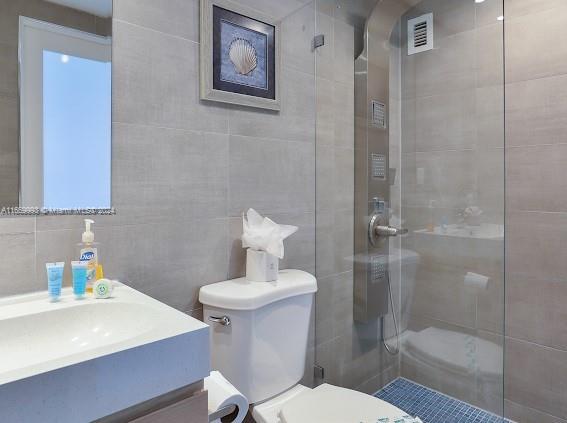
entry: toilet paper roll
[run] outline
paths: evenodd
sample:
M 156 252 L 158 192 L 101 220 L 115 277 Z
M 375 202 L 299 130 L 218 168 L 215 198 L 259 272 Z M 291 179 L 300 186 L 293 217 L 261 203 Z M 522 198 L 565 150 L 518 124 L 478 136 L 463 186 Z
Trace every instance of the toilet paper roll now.
M 465 286 L 467 286 L 482 289 L 486 289 L 488 285 L 490 278 L 486 276 L 472 272 L 468 272 L 464 278 L 464 282 Z
M 244 419 L 248 411 L 248 406 L 249 404 L 247 398 L 243 395 L 231 384 L 223 376 L 219 371 L 212 371 L 209 377 L 205 378 L 204 382 L 204 386 L 208 393 L 208 410 L 210 415 L 222 408 L 232 405 L 236 405 L 238 408 L 238 413 L 236 417 L 233 421 L 235 423 L 241 423 Z M 212 422 L 214 423 L 220 423 L 220 419 Z

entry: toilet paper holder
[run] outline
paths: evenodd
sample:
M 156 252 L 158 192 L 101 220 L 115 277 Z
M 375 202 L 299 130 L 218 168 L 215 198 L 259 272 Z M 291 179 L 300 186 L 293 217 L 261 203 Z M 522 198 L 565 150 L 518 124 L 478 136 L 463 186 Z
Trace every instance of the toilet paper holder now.
M 208 419 L 209 422 L 212 422 L 228 416 L 232 414 L 236 411 L 237 411 L 237 407 L 234 405 L 228 405 L 228 406 L 221 408 L 217 410 L 213 413 L 209 414 Z

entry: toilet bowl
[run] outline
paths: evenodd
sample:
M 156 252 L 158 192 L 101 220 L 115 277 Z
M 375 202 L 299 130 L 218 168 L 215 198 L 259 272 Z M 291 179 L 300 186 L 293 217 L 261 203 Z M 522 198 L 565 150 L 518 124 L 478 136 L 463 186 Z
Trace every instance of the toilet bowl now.
M 417 332 L 408 330 L 401 335 L 402 351 L 402 368 L 405 376 L 417 381 L 447 392 L 460 392 L 464 395 L 461 399 L 474 403 L 482 403 L 482 407 L 494 412 L 499 412 L 503 376 L 502 369 L 503 351 L 502 346 L 474 335 L 432 327 L 428 327 Z
M 323 384 L 313 389 L 298 385 L 273 399 L 254 407 L 252 414 L 256 423 L 304 423 L 323 422 L 327 423 L 364 422 L 369 422 L 373 423 L 386 418 L 390 421 L 395 421 L 404 417 L 406 413 L 394 406 L 380 399 L 356 391 L 327 384 Z
M 205 321 L 210 324 L 211 359 L 213 368 L 220 371 L 248 400 L 252 407 L 252 415 L 257 423 L 320 423 L 374 422 L 382 418 L 403 418 L 404 412 L 383 400 L 355 391 L 326 384 L 311 389 L 298 384 L 304 374 L 310 318 L 314 296 L 317 289 L 316 277 L 299 270 L 281 270 L 276 282 L 251 282 L 241 278 L 208 285 L 201 288 L 199 296 Z

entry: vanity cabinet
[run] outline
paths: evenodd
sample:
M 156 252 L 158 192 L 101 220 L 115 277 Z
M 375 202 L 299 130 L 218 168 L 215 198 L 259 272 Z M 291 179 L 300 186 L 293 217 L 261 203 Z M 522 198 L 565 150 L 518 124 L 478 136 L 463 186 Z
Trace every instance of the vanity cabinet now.
M 129 421 L 132 423 L 208 423 L 207 392 L 202 391 L 193 396 L 152 412 L 146 415 Z
M 207 391 L 203 389 L 203 382 L 201 381 L 188 386 L 136 405 L 98 420 L 92 423 L 208 423 L 208 395 Z

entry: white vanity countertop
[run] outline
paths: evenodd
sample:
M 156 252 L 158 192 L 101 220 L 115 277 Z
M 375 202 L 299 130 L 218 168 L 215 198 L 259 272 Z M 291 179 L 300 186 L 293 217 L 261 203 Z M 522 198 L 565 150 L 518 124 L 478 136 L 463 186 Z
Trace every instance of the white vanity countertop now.
M 208 326 L 201 322 L 129 287 L 120 284 L 115 287 L 112 299 L 98 300 L 91 298 L 75 300 L 70 288 L 64 289 L 60 302 L 50 303 L 45 292 L 0 299 L 0 358 L 0 421 L 85 422 L 102 417 L 203 379 L 210 372 Z

